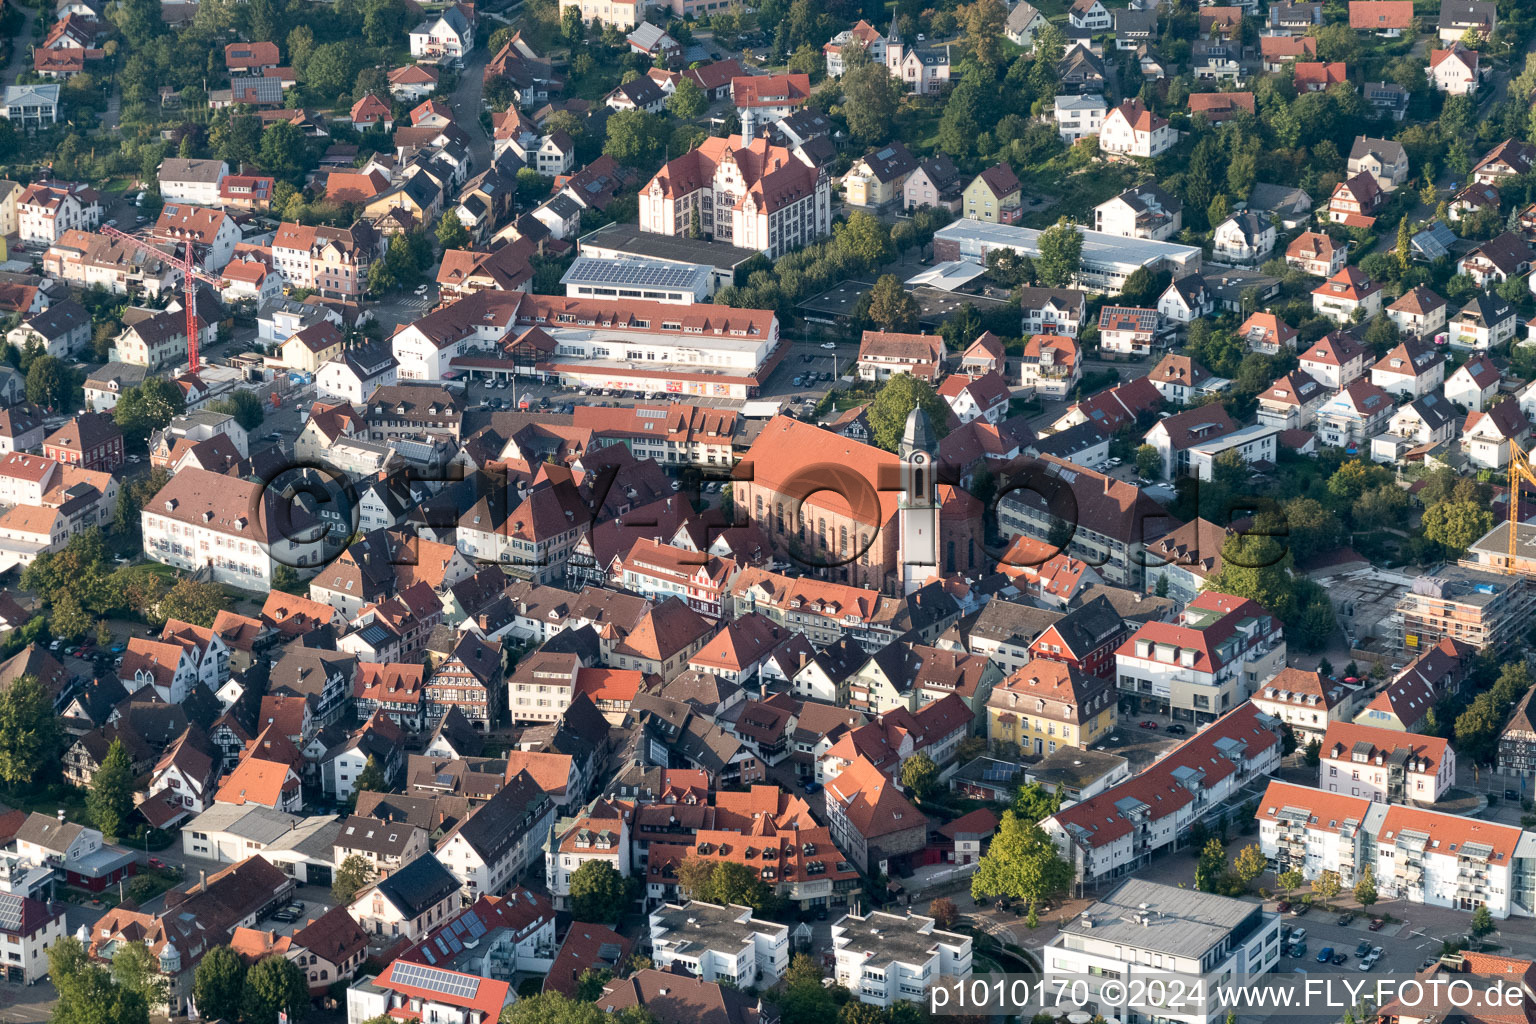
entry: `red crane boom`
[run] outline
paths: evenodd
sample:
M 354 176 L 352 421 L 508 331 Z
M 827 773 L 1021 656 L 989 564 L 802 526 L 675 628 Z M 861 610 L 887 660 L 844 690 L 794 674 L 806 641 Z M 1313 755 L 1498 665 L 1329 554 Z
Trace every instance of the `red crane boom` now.
M 183 277 L 189 369 L 194 375 L 200 368 L 198 349 L 198 332 L 195 302 L 195 281 L 202 281 L 218 287 L 222 279 L 202 272 L 196 269 L 193 258 L 193 244 L 190 239 L 185 242 L 186 253 L 184 257 L 169 256 L 150 242 L 109 226 L 100 228 L 101 233 L 150 253 L 182 271 Z

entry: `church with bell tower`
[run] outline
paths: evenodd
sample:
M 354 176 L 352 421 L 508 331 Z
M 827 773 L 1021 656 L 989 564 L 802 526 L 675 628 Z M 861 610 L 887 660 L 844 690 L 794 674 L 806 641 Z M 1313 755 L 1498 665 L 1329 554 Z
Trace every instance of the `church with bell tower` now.
M 902 470 L 902 488 L 898 506 L 898 563 L 901 574 L 901 594 L 912 594 L 940 570 L 940 508 L 937 492 L 936 469 L 937 438 L 929 418 L 921 406 L 915 406 L 907 418 L 900 447 Z

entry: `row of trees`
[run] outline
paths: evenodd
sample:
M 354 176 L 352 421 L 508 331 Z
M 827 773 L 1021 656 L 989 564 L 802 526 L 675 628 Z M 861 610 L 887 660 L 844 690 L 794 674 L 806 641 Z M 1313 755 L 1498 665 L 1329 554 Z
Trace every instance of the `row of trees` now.
M 310 1010 L 310 996 L 305 973 L 297 964 L 278 954 L 268 955 L 248 967 L 242 958 L 226 944 L 208 949 L 194 972 L 193 997 L 200 1015 L 209 1020 L 239 1021 L 243 1024 L 269 1024 L 283 1013 L 291 1024 L 299 1024 Z

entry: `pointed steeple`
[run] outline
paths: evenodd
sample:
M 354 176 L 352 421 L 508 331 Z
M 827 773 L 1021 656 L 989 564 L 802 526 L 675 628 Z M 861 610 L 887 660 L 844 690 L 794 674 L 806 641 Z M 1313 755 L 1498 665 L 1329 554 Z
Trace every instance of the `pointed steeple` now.
M 936 446 L 936 438 L 930 418 L 919 404 L 908 414 L 901 443 L 901 456 L 905 461 L 915 452 L 921 451 L 930 454 L 934 453 Z

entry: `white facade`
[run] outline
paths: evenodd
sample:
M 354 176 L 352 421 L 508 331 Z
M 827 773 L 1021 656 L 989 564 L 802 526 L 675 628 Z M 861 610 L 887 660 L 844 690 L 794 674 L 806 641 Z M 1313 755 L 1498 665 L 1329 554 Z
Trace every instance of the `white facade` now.
M 1070 146 L 1083 138 L 1100 135 L 1108 108 L 1104 96 L 1096 94 L 1082 95 L 1059 95 L 1055 97 L 1053 113 L 1058 132 L 1063 141 Z
M 753 919 L 751 908 L 734 905 L 727 906 L 691 901 L 683 905 L 665 904 L 650 914 L 649 924 L 654 964 L 659 971 L 678 965 L 705 982 L 729 982 L 739 988 L 770 986 L 786 972 L 789 962 L 789 929 L 785 925 Z
M 1202 998 L 1159 1009 L 1157 1019 L 1172 1024 L 1212 1024 L 1225 1018 L 1230 1007 L 1217 996 L 1219 991 L 1276 968 L 1280 957 L 1280 916 L 1265 912 L 1261 904 L 1139 880 L 1130 880 L 1090 907 L 1048 942 L 1042 953 L 1046 990 L 1054 991 L 1053 978 L 1072 986 L 1085 978 L 1090 1000 L 1109 979 L 1130 986 L 1154 979 Z
M 1416 808 L 1381 803 L 1273 781 L 1259 803 L 1260 847 L 1277 870 L 1297 869 L 1309 882 L 1325 871 L 1336 871 L 1346 889 L 1359 879 L 1367 865 L 1371 867 L 1380 900 L 1398 899 L 1467 912 L 1484 905 L 1496 921 L 1513 916 L 1530 917 L 1536 909 L 1536 895 L 1529 881 L 1536 862 L 1536 836 L 1512 826 Z
M 847 915 L 831 927 L 836 981 L 850 990 L 861 1002 L 888 1008 L 901 1000 L 927 1006 L 932 987 L 940 980 L 966 980 L 972 975 L 972 937 L 936 928 L 934 918 L 909 913 L 905 916 L 873 911 L 865 916 Z

